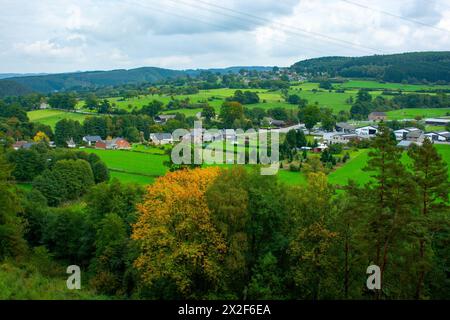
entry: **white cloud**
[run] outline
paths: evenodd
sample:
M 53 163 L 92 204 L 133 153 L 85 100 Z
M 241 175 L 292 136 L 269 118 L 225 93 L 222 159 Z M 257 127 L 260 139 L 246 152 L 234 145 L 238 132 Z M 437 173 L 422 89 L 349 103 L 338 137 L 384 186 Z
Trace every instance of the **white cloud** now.
M 291 0 L 287 1 L 271 0 L 113 0 L 45 0 L 32 2 L 23 0 L 0 0 L 0 8 L 9 15 L 0 17 L 0 43 L 1 49 L 0 72 L 59 72 L 80 70 L 128 68 L 144 66 L 155 66 L 180 69 L 185 68 L 220 67 L 235 65 L 274 65 L 287 66 L 301 59 L 329 55 L 357 55 L 427 50 L 450 50 L 450 2 L 422 0 L 375 1 L 363 0 Z M 382 11 L 405 17 L 401 19 L 383 13 Z M 417 20 L 431 27 L 414 23 L 407 19 Z

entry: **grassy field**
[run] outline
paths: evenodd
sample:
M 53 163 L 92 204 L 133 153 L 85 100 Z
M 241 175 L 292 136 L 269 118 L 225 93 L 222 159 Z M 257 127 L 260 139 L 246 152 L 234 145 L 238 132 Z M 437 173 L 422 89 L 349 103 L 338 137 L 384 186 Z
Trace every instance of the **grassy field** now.
M 363 184 L 367 183 L 370 179 L 370 173 L 362 170 L 367 164 L 369 149 L 363 149 L 356 153 L 351 155 L 350 159 L 342 166 L 336 169 L 336 170 L 329 174 L 328 178 L 330 183 L 334 185 L 347 185 L 350 178 L 359 184 Z
M 115 150 L 84 149 L 85 152 L 97 154 L 104 161 L 111 172 L 111 177 L 116 178 L 123 182 L 132 182 L 140 184 L 149 184 L 153 182 L 155 178 L 165 174 L 168 168 L 163 163 L 168 160 L 168 156 L 164 155 L 153 154 L 148 152 L 139 152 Z
M 447 163 L 447 165 L 449 176 L 450 178 L 450 145 L 448 145 L 436 144 L 435 146 L 445 162 Z
M 169 169 L 162 163 L 168 159 L 168 155 L 160 155 L 151 153 L 114 150 L 105 150 L 85 149 L 85 151 L 98 154 L 107 165 L 111 172 L 111 176 L 116 178 L 125 183 L 132 182 L 144 185 L 153 183 L 154 179 L 159 176 L 164 175 Z M 334 185 L 342 186 L 347 185 L 349 179 L 352 179 L 359 184 L 366 184 L 370 179 L 371 172 L 362 171 L 367 164 L 369 149 L 361 149 L 356 151 L 350 151 L 350 159 L 344 164 L 329 174 L 329 182 Z M 278 174 L 280 181 L 290 185 L 300 185 L 306 182 L 304 175 L 300 172 L 293 172 L 286 170 L 279 170 Z M 436 145 L 438 151 L 449 165 L 449 175 L 450 173 L 450 145 Z M 409 160 L 405 151 L 403 160 L 406 164 Z
M 408 92 L 412 92 L 422 90 L 450 89 L 450 86 L 440 85 L 417 85 L 411 84 L 389 83 L 381 83 L 376 81 L 360 80 L 351 80 L 342 84 L 334 84 L 335 87 L 347 89 L 358 89 L 363 88 L 385 90 L 400 90 Z
M 445 116 L 450 112 L 450 108 L 409 108 L 407 109 L 401 109 L 392 111 L 388 111 L 387 114 L 389 120 L 414 119 L 415 117 L 419 116 L 423 118 L 432 117 L 440 117 Z
M 76 120 L 82 123 L 88 115 L 70 112 L 65 112 L 65 111 L 45 109 L 46 110 L 34 110 L 27 113 L 29 119 L 33 122 L 38 122 L 50 126 L 54 129 L 56 123 L 63 119 L 69 119 Z
M 371 94 L 374 96 L 381 95 L 383 90 L 387 89 L 396 90 L 402 90 L 405 92 L 415 92 L 421 90 L 450 89 L 450 86 L 413 85 L 394 83 L 380 83 L 376 81 L 352 80 L 341 84 L 334 84 L 334 88 L 345 89 L 345 92 L 338 92 L 325 90 L 319 88 L 319 84 L 314 82 L 307 82 L 295 85 L 290 88 L 289 94 L 297 94 L 311 103 L 317 103 L 321 106 L 330 108 L 336 113 L 340 111 L 347 111 L 351 108 L 347 101 L 350 97 L 355 98 L 359 89 L 364 88 L 372 89 Z M 207 103 L 215 108 L 217 113 L 227 97 L 231 97 L 237 89 L 221 88 L 220 89 L 200 90 L 197 94 L 187 95 L 178 95 L 173 98 L 180 100 L 188 98 L 191 103 Z M 291 109 L 297 109 L 297 105 L 292 105 L 285 102 L 280 91 L 272 91 L 261 89 L 240 89 L 257 92 L 260 98 L 260 103 L 256 104 L 246 105 L 246 107 L 251 108 L 259 107 L 265 109 L 280 107 Z M 154 100 L 160 101 L 167 105 L 173 97 L 167 95 L 143 95 L 138 97 L 128 99 L 124 99 L 120 97 L 107 98 L 112 104 L 119 108 L 129 111 L 136 107 L 138 109 Z M 196 108 L 194 109 L 188 109 L 166 110 L 162 113 L 170 113 L 179 112 L 189 116 L 195 116 L 202 109 Z M 80 101 L 77 107 L 82 109 L 84 102 Z M 434 116 L 433 113 L 425 116 Z

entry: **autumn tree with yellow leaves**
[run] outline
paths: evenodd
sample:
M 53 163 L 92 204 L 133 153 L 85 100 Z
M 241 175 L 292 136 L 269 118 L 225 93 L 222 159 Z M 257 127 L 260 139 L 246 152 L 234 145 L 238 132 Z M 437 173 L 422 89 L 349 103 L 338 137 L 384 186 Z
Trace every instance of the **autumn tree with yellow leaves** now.
M 38 143 L 42 142 L 49 143 L 50 139 L 49 138 L 44 132 L 40 131 L 38 131 L 34 137 L 34 139 L 33 137 L 34 142 Z
M 221 267 L 226 249 L 225 242 L 213 224 L 205 196 L 206 190 L 219 174 L 219 168 L 209 168 L 205 169 L 183 170 L 169 173 L 165 176 L 159 179 L 147 189 L 147 195 L 143 203 L 138 206 L 139 215 L 137 223 L 133 227 L 132 239 L 138 241 L 141 252 L 134 265 L 140 272 L 144 283 L 149 287 L 163 283 L 169 287 L 175 287 L 177 292 L 181 297 L 192 298 L 203 298 L 207 293 L 216 289 L 221 285 Z

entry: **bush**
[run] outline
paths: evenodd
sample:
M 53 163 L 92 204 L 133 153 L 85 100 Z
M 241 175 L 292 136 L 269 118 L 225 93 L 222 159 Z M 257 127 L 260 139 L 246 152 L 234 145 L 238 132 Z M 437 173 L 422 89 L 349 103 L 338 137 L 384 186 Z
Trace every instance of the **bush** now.
M 32 185 L 43 194 L 47 199 L 49 205 L 56 206 L 65 201 L 77 199 L 86 193 L 89 188 L 94 185 L 94 175 L 90 166 L 89 163 L 84 160 L 61 160 L 56 162 L 55 166 L 50 170 L 48 169 L 43 172 L 43 174 L 35 178 Z

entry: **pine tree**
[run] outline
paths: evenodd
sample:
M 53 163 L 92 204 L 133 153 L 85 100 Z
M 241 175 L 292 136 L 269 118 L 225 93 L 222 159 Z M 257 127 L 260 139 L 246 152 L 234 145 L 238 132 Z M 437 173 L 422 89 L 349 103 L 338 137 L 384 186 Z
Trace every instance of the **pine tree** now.
M 376 294 L 379 299 L 383 291 L 385 277 L 388 264 L 390 258 L 395 259 L 400 257 L 394 254 L 396 249 L 400 250 L 402 246 L 398 243 L 405 241 L 406 233 L 415 209 L 416 188 L 411 176 L 401 162 L 402 150 L 396 147 L 394 142 L 391 138 L 390 129 L 381 122 L 379 129 L 379 133 L 373 142 L 374 151 L 369 152 L 368 166 L 364 169 L 373 172 L 372 181 L 366 187 L 371 191 L 367 193 L 367 199 L 361 199 L 361 205 L 369 204 L 367 222 L 366 239 L 369 251 L 373 253 L 370 261 L 380 267 L 381 277 L 381 290 Z M 403 295 L 402 286 L 396 286 L 398 272 L 402 273 L 398 264 L 395 264 L 396 270 L 390 270 L 389 287 L 391 294 Z M 374 248 L 370 249 L 373 242 Z
M 448 225 L 448 216 L 444 215 L 448 212 L 448 192 L 449 188 L 447 167 L 430 140 L 426 139 L 421 147 L 416 146 L 410 149 L 408 153 L 413 161 L 412 167 L 414 174 L 414 179 L 418 187 L 418 196 L 421 216 L 418 219 L 416 228 L 419 245 L 419 256 L 418 254 L 419 271 L 415 295 L 416 300 L 422 298 L 424 294 L 423 289 L 425 276 L 429 268 L 429 256 L 428 252 L 432 250 L 431 246 L 433 234 L 447 224 L 441 222 L 445 219 Z

